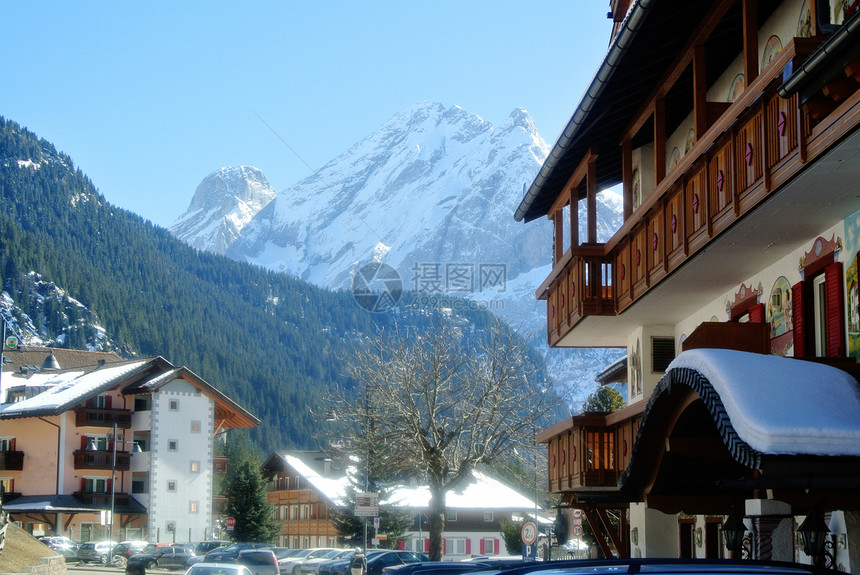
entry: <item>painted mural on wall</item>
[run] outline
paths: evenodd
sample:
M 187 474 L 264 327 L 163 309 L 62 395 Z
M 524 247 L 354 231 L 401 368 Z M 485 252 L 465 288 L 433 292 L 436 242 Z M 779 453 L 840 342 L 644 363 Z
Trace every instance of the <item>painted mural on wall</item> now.
M 846 271 L 846 290 L 847 308 L 848 354 L 852 357 L 860 357 L 860 294 L 858 294 L 858 253 L 854 256 Z
M 803 38 L 811 37 L 813 35 L 812 30 L 812 19 L 811 8 L 809 4 L 809 0 L 804 0 L 800 11 L 800 15 L 798 21 L 796 36 Z
M 766 312 L 766 320 L 769 324 L 771 341 L 771 353 L 782 356 L 793 356 L 793 335 L 791 289 L 790 281 L 785 276 L 780 276 L 774 283 L 767 301 Z
M 632 208 L 635 209 L 640 205 L 642 200 L 641 195 L 641 179 L 639 169 L 637 166 L 632 173 Z
M 736 76 L 732 82 L 729 91 L 727 98 L 727 102 L 734 102 L 743 92 L 745 87 L 745 83 L 744 74 L 741 73 Z
M 783 49 L 782 43 L 779 37 L 773 34 L 766 43 L 763 53 L 760 71 L 762 71 L 772 63 Z

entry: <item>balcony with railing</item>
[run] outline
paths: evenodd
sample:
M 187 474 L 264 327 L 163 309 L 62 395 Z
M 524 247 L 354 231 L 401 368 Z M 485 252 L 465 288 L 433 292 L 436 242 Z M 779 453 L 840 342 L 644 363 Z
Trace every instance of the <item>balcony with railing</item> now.
M 842 89 L 828 107 L 816 103 L 821 97 L 802 99 L 797 95 L 782 99 L 777 91 L 783 81 L 783 69 L 795 61 L 801 61 L 819 45 L 820 39 L 795 39 L 789 42 L 773 63 L 757 76 L 735 102 L 726 105 L 680 162 L 668 172 L 607 243 L 575 243 L 562 253 L 559 233 L 556 237 L 557 258 L 552 271 L 535 294 L 547 302 L 547 334 L 550 345 L 557 345 L 583 319 L 590 316 L 614 316 L 626 310 L 740 220 L 746 217 L 776 190 L 788 182 L 808 164 L 860 125 L 860 82 L 835 80 Z M 849 75 L 857 72 L 847 68 L 839 74 Z
M 93 451 L 87 450 L 76 450 L 74 453 L 74 468 L 77 470 L 111 470 L 113 467 L 113 459 L 114 453 L 110 450 Z M 116 465 L 115 469 L 118 471 L 130 471 L 131 454 L 127 451 L 116 451 Z
M 72 495 L 82 502 L 83 504 L 110 507 L 112 494 L 109 492 L 74 492 Z M 115 506 L 129 505 L 130 498 L 129 494 L 124 492 L 117 492 L 113 494 Z
M 91 407 L 82 407 L 75 410 L 76 424 L 79 427 L 99 427 L 112 428 L 115 423 L 119 429 L 130 429 L 132 421 L 132 411 L 125 409 L 95 408 Z
M 224 476 L 227 474 L 227 470 L 229 458 L 221 456 L 213 456 L 213 474 L 216 476 Z
M 554 493 L 612 490 L 617 487 L 618 477 L 628 464 L 633 443 L 644 408 L 644 403 L 640 402 L 613 413 L 585 413 L 568 419 L 548 429 L 537 436 L 538 443 L 547 443 L 549 490 Z

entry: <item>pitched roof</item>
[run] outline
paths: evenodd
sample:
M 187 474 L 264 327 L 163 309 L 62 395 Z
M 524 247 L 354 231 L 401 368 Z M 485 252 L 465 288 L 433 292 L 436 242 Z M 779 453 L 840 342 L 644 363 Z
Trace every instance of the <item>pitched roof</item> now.
M 14 349 L 3 349 L 3 371 L 19 371 L 23 368 L 38 369 L 49 354 L 53 354 L 62 369 L 81 368 L 88 368 L 93 369 L 101 363 L 114 363 L 124 361 L 121 357 L 112 352 L 100 352 L 72 349 L 31 346 L 21 346 Z
M 10 389 L 20 387 L 31 390 L 24 400 L 0 405 L 0 417 L 5 419 L 57 415 L 107 390 L 120 388 L 123 394 L 150 393 L 179 378 L 188 381 L 214 399 L 216 420 L 220 427 L 234 428 L 243 427 L 255 427 L 260 420 L 186 367 L 175 367 L 162 357 L 156 357 L 134 360 L 98 363 L 99 355 L 93 357 L 94 361 L 80 368 L 30 372 L 26 374 L 7 372 L 0 381 L 0 397 L 5 399 Z
M 480 471 L 473 471 L 472 478 L 460 489 L 449 491 L 446 498 L 446 504 L 449 509 L 518 510 L 532 510 L 536 508 L 535 502 L 503 483 Z M 316 455 L 324 452 L 277 452 L 269 458 L 266 465 L 272 470 L 279 463 L 279 459 L 300 475 L 318 492 L 336 505 L 344 504 L 350 476 L 354 476 L 356 471 L 354 467 L 346 469 L 333 466 L 328 474 L 319 466 Z M 428 486 L 404 486 L 393 488 L 382 503 L 405 508 L 429 508 L 430 492 Z

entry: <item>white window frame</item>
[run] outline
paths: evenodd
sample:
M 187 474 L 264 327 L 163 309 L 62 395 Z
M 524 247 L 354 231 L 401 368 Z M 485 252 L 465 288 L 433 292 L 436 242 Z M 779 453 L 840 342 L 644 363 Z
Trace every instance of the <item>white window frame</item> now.
M 812 280 L 813 286 L 814 337 L 815 341 L 815 356 L 820 357 L 826 356 L 826 331 L 827 327 L 825 274 L 821 273 Z
M 483 543 L 484 555 L 495 555 L 495 548 L 496 540 L 493 538 L 483 538 Z
M 445 538 L 445 555 L 466 555 L 466 538 L 463 537 Z

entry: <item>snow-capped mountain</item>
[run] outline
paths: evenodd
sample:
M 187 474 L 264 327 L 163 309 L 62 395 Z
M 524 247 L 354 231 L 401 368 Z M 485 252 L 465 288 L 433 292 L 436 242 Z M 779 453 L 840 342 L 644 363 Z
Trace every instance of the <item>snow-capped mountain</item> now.
M 545 348 L 546 304 L 535 300 L 533 293 L 551 269 L 552 226 L 546 219 L 524 225 L 513 220 L 512 214 L 549 151 L 526 110 L 516 109 L 497 126 L 459 107 L 425 102 L 398 113 L 385 124 L 308 177 L 284 190 L 255 214 L 224 249 L 213 241 L 193 245 L 278 271 L 283 271 L 332 289 L 349 288 L 354 272 L 369 261 L 384 262 L 399 271 L 404 290 L 440 297 L 467 298 L 501 316 Z M 216 225 L 216 201 L 207 210 L 191 209 L 170 229 L 182 239 L 192 236 L 187 229 L 209 229 Z M 599 240 L 608 239 L 621 222 L 620 205 L 611 195 L 598 194 Z M 576 354 L 551 352 L 547 356 L 554 374 L 581 372 Z M 614 350 L 585 375 L 581 386 L 593 390 L 593 376 L 619 356 Z
M 171 233 L 180 239 L 197 248 L 221 254 L 238 238 L 244 226 L 265 206 L 275 197 L 276 192 L 259 169 L 247 166 L 221 168 L 210 174 L 200 183 L 195 192 L 188 209 L 170 228 Z

